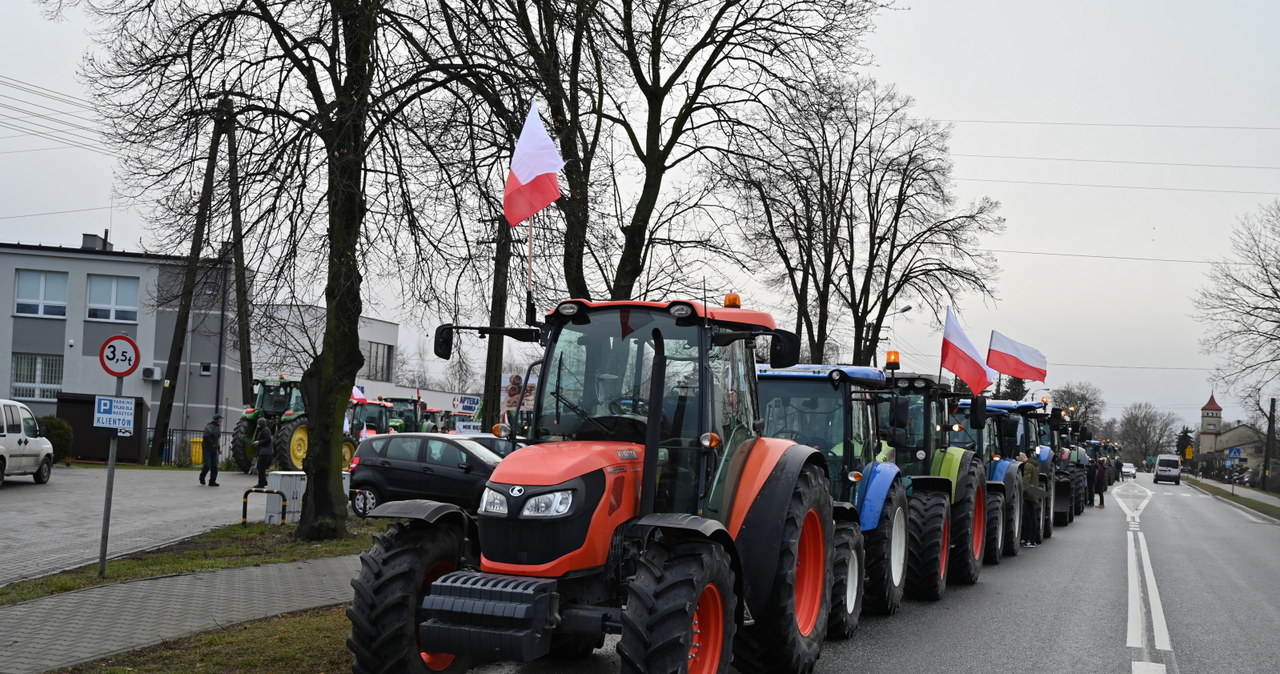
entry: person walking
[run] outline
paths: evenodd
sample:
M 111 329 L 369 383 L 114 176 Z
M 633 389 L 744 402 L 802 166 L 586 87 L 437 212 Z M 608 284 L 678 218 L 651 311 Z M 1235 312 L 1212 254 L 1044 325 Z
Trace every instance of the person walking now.
M 202 441 L 203 453 L 203 466 L 199 478 L 200 485 L 206 484 L 206 474 L 209 478 L 208 486 L 216 487 L 220 486 L 217 481 L 218 472 L 219 446 L 221 435 L 220 423 L 223 418 L 222 414 L 215 414 L 209 424 L 204 428 Z
M 257 449 L 257 468 L 258 482 L 255 486 L 259 488 L 267 487 L 266 474 L 272 460 L 272 437 L 266 418 L 260 417 L 257 423 L 257 430 L 254 445 Z
M 1100 509 L 1105 507 L 1103 495 L 1107 488 L 1107 483 L 1106 479 L 1108 467 L 1106 457 L 1102 457 L 1098 459 L 1095 469 L 1094 480 L 1094 488 L 1098 499 L 1098 503 L 1095 507 Z

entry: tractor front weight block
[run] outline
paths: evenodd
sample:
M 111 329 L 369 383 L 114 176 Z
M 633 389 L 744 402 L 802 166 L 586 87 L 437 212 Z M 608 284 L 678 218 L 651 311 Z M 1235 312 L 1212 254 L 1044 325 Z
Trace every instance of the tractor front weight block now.
M 527 662 L 546 655 L 550 650 L 559 612 L 556 580 L 499 575 L 472 571 L 454 571 L 432 582 L 430 593 L 424 598 L 422 607 L 428 618 L 418 626 L 420 643 L 428 645 L 431 651 L 473 656 L 482 659 Z

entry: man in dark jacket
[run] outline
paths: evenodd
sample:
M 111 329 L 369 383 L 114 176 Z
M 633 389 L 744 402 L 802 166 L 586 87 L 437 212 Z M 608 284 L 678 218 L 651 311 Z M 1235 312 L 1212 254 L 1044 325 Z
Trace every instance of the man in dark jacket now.
M 221 414 L 215 414 L 203 430 L 203 466 L 198 480 L 202 485 L 206 483 L 206 475 L 210 476 L 208 486 L 219 487 L 217 480 L 218 472 L 219 445 L 221 436 L 220 424 L 223 417 Z
M 254 444 L 257 450 L 257 468 L 258 482 L 256 487 L 263 488 L 267 486 L 266 475 L 272 460 L 272 439 L 270 429 L 265 418 L 259 417 L 257 424 L 257 431 Z
M 1036 520 L 1041 515 L 1031 506 L 1040 501 L 1042 490 L 1039 486 L 1039 468 L 1037 462 L 1029 460 L 1025 452 L 1019 452 L 1016 458 L 1018 462 L 1024 487 L 1023 492 L 1023 521 L 1021 530 L 1023 539 L 1020 543 L 1023 547 L 1036 547 L 1036 542 L 1033 538 L 1034 532 L 1040 523 Z
M 1094 475 L 1094 489 L 1098 498 L 1098 503 L 1095 507 L 1100 509 L 1105 507 L 1103 495 L 1107 488 L 1107 480 L 1106 480 L 1108 469 L 1106 457 L 1100 457 L 1097 462 Z

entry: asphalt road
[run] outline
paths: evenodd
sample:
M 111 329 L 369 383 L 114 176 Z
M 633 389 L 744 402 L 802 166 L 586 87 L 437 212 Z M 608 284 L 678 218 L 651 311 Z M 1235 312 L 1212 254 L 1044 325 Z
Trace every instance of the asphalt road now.
M 1187 485 L 1152 484 L 1150 475 L 1140 474 L 1136 482 L 1117 483 L 1106 492 L 1106 509 L 1089 509 L 1041 546 L 984 569 L 976 586 L 951 586 L 940 602 L 907 601 L 895 617 L 867 617 L 851 640 L 827 643 L 815 671 L 819 673 L 916 671 L 1148 673 L 1276 671 L 1280 640 L 1273 632 L 1280 623 L 1280 574 L 1276 573 L 1275 557 L 1280 551 L 1280 526 L 1207 495 Z M 548 674 L 566 671 L 563 661 L 522 664 L 498 663 L 477 669 L 486 674 Z M 575 674 L 617 672 L 616 638 L 590 658 L 572 665 Z

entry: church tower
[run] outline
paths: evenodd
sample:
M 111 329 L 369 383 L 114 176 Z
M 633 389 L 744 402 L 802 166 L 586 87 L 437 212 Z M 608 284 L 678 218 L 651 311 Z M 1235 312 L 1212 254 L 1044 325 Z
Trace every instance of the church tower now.
M 1222 430 L 1222 408 L 1211 393 L 1210 400 L 1201 408 L 1201 419 L 1199 448 L 1198 455 L 1204 455 L 1216 451 L 1217 439 Z

